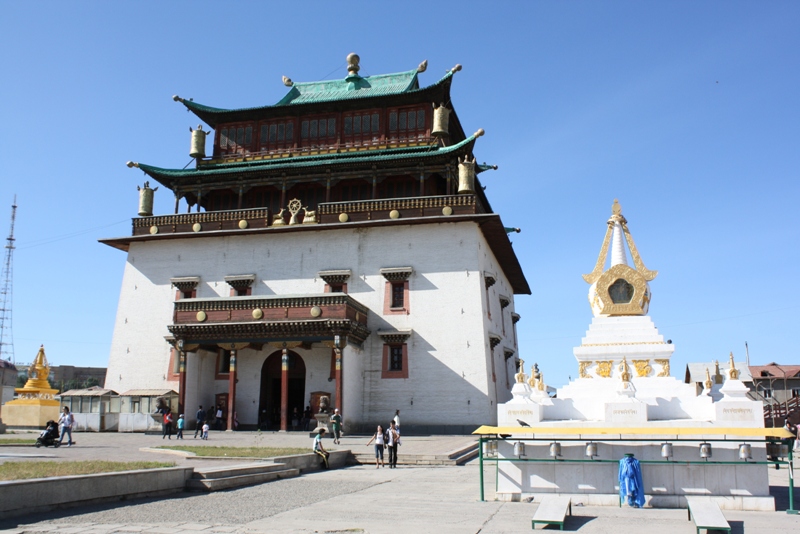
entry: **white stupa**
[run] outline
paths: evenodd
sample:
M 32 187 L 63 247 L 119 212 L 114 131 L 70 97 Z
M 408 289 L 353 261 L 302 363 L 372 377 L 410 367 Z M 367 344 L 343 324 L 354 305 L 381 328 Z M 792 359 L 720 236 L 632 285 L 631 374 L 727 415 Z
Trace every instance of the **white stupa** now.
M 578 377 L 549 397 L 540 372 L 532 370 L 528 381 L 523 369 L 517 374 L 512 401 L 498 405 L 498 432 L 516 440 L 533 435 L 565 441 L 558 446 L 557 459 L 584 459 L 582 440 L 593 441 L 599 456 L 614 460 L 629 452 L 642 460 L 663 462 L 645 469 L 645 482 L 649 503 L 661 506 L 685 506 L 684 495 L 700 494 L 718 497 L 723 507 L 745 509 L 774 509 L 774 500 L 769 495 L 767 467 L 742 461 L 735 437 L 720 441 L 714 432 L 737 436 L 738 429 L 752 429 L 756 437 L 764 426 L 762 404 L 747 397 L 747 389 L 741 381 L 731 353 L 727 369 L 706 377 L 704 390 L 698 394 L 693 384 L 686 384 L 670 375 L 670 360 L 676 347 L 662 336 L 647 314 L 652 296 L 649 284 L 659 274 L 646 268 L 633 241 L 619 204 L 615 199 L 600 253 L 593 272 L 582 277 L 590 286 L 588 298 L 594 317 L 580 345 L 572 350 L 578 364 Z M 498 497 L 511 500 L 541 493 L 579 494 L 585 503 L 616 504 L 614 463 L 563 463 L 553 462 L 503 462 L 499 464 Z M 714 440 L 714 459 L 738 464 L 698 464 L 698 443 L 704 439 Z M 497 457 L 509 459 L 517 456 L 510 440 L 498 442 Z M 603 436 L 648 436 L 654 442 L 603 440 Z M 667 461 L 663 458 L 660 440 L 677 442 Z M 766 460 L 764 444 L 756 442 L 752 448 L 754 460 Z M 549 457 L 531 444 L 526 458 Z M 628 264 L 628 252 L 634 266 Z

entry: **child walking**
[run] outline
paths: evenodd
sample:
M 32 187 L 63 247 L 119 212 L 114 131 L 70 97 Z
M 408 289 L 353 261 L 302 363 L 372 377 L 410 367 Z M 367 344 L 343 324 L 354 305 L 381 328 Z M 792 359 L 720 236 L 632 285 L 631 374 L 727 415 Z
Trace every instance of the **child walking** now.
M 185 422 L 184 415 L 180 413 L 177 423 L 177 428 L 176 439 L 183 439 L 183 431 L 185 426 Z

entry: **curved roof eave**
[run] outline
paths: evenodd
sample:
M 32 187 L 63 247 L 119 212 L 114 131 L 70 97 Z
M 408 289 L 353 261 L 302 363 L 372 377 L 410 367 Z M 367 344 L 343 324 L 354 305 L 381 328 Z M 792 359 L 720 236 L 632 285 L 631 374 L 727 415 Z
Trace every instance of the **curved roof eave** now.
M 351 98 L 340 98 L 322 99 L 311 102 L 297 102 L 289 101 L 285 104 L 281 104 L 289 95 L 284 96 L 277 104 L 247 108 L 229 109 L 217 108 L 198 103 L 175 95 L 173 99 L 184 104 L 186 108 L 214 129 L 218 123 L 239 120 L 232 117 L 227 119 L 224 117 L 239 114 L 257 114 L 277 110 L 281 110 L 303 106 L 312 106 L 327 103 L 355 101 L 367 101 L 395 96 L 419 94 L 443 86 L 445 90 L 449 89 L 455 69 L 450 69 L 441 79 L 430 85 L 422 88 L 408 89 L 402 91 L 371 94 L 362 97 L 355 92 Z M 296 87 L 292 87 L 289 94 L 293 91 L 297 91 Z

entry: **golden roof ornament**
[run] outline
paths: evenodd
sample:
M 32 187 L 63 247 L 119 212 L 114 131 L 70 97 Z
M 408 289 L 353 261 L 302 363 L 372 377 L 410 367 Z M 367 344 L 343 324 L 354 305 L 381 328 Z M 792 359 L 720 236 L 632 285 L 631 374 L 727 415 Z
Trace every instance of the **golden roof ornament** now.
M 515 378 L 517 384 L 518 383 L 524 384 L 526 381 L 526 376 L 524 372 L 524 360 L 520 359 L 520 362 L 519 367 L 520 371 L 515 374 Z
M 706 376 L 706 380 L 704 382 L 704 386 L 706 390 L 710 391 L 712 387 L 712 382 L 710 374 L 708 367 L 707 366 L 705 372 Z
M 530 377 L 528 380 L 528 384 L 531 388 L 532 389 L 536 389 L 537 385 L 537 381 L 536 364 L 531 365 L 531 372 Z
M 348 74 L 351 76 L 357 76 L 360 69 L 360 56 L 354 53 L 349 53 L 346 59 L 348 64 L 347 66 Z
M 621 378 L 622 382 L 630 382 L 631 377 L 630 373 L 630 369 L 625 357 L 623 356 L 622 360 L 619 366 L 619 369 L 621 373 Z
M 722 375 L 720 371 L 719 362 L 718 360 L 714 360 L 715 368 L 714 383 L 719 384 L 723 383 L 723 379 Z
M 627 226 L 627 221 L 623 215 L 619 202 L 615 198 L 612 208 L 612 214 L 607 223 L 607 228 L 597 261 L 592 272 L 583 276 L 584 280 L 591 285 L 589 292 L 589 303 L 595 316 L 617 316 L 646 315 L 649 309 L 651 294 L 648 283 L 656 277 L 658 272 L 646 269 Z M 635 268 L 628 265 L 625 249 L 626 242 Z M 611 250 L 610 267 L 604 269 Z
M 282 76 L 282 81 L 285 86 L 289 87 L 293 86 L 293 82 L 290 78 L 286 76 Z
M 740 374 L 739 370 L 736 369 L 734 359 L 732 352 L 730 352 L 729 361 L 729 366 L 728 375 L 729 379 L 735 380 L 739 379 Z
M 544 374 L 540 372 L 538 376 L 539 376 L 537 383 L 537 389 L 540 391 L 546 391 L 546 385 L 544 381 L 543 375 Z
M 50 367 L 46 357 L 43 345 L 41 345 L 35 358 L 28 370 L 28 379 L 23 389 L 38 389 L 42 388 L 46 389 L 50 389 L 49 379 Z
M 428 66 L 428 59 L 424 60 L 418 65 L 417 70 L 418 73 L 422 73 L 426 71 Z

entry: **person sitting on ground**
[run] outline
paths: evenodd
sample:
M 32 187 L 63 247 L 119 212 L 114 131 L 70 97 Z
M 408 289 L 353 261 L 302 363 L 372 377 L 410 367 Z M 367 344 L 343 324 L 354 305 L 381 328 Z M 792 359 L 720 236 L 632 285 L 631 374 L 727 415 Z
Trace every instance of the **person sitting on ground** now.
M 327 430 L 325 428 L 321 428 L 318 433 L 315 437 L 313 443 L 313 452 L 323 458 L 323 465 L 325 469 L 329 469 L 329 465 L 328 460 L 330 453 L 325 450 L 322 442 L 322 438 Z
M 376 432 L 368 442 L 366 445 L 368 446 L 375 440 L 375 448 L 376 468 L 385 467 L 384 458 L 384 452 L 386 440 L 385 439 L 386 435 L 382 426 L 378 424 Z M 380 465 L 378 464 L 380 459 Z

